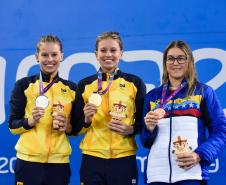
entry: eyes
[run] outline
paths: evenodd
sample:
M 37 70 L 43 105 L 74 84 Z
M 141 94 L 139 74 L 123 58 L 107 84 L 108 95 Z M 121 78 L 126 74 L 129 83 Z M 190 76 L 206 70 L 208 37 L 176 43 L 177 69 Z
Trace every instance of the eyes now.
M 104 53 L 111 52 L 109 53 L 114 53 L 118 52 L 118 49 L 116 48 L 111 48 L 109 49 L 105 48 L 101 48 L 100 47 L 99 52 Z
M 174 64 L 175 60 L 176 61 L 180 64 L 184 64 L 187 60 L 187 57 L 184 55 L 179 55 L 176 57 L 175 57 L 171 55 L 167 56 L 167 58 L 166 63 L 169 64 Z
M 55 58 L 59 56 L 60 56 L 60 54 L 56 52 L 57 53 L 53 52 L 55 53 L 46 53 L 44 52 L 40 54 L 43 58 L 47 58 L 50 57 Z

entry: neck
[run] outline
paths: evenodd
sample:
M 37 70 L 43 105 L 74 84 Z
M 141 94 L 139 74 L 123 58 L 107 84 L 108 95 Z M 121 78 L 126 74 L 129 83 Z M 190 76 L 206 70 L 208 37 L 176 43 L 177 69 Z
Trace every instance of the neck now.
M 45 74 L 45 75 L 49 75 L 50 79 L 49 78 L 50 82 L 57 76 L 57 72 L 59 71 L 57 71 L 53 73 L 47 73 L 43 71 L 41 72 Z
M 45 73 L 43 74 L 48 75 L 52 77 L 53 78 L 57 75 L 58 71 L 57 71 L 53 73 L 49 73 L 42 71 L 42 73 Z
M 182 80 L 177 80 L 173 79 L 173 81 L 171 78 L 170 83 L 170 88 L 173 89 L 177 89 L 181 84 Z
M 101 68 L 104 73 L 109 73 L 110 74 L 115 72 L 116 68 L 112 69 L 107 70 L 109 69 L 105 69 Z

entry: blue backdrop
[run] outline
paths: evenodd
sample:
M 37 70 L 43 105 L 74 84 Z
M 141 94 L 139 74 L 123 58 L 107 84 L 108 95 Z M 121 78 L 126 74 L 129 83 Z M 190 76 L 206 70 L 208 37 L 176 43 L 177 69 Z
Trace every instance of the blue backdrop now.
M 226 85 L 225 81 L 226 77 L 226 0 L 173 0 L 169 1 L 165 0 L 142 0 L 138 1 L 132 0 L 116 0 L 112 1 L 104 0 L 67 0 L 63 1 L 57 0 L 46 0 L 32 1 L 20 0 L 16 1 L 10 0 L 2 0 L 0 8 L 0 185 L 9 185 L 13 184 L 13 167 L 15 160 L 15 153 L 14 146 L 19 136 L 10 135 L 7 123 L 9 108 L 9 102 L 10 93 L 16 80 L 25 76 L 36 73 L 39 69 L 34 58 L 35 46 L 41 35 L 46 34 L 56 34 L 62 39 L 64 47 L 64 54 L 65 58 L 60 69 L 60 75 L 65 78 L 76 82 L 82 78 L 95 72 L 98 65 L 93 53 L 96 37 L 100 32 L 112 30 L 120 32 L 124 42 L 125 53 L 119 67 L 125 71 L 139 75 L 145 82 L 149 90 L 161 83 L 160 79 L 162 72 L 162 53 L 167 44 L 172 40 L 177 39 L 185 40 L 192 48 L 196 60 L 196 64 L 199 80 L 213 87 L 218 95 L 225 112 L 226 112 Z M 220 157 L 210 168 L 211 176 L 210 184 L 216 184 L 221 185 L 225 184 L 226 178 L 226 150 Z M 81 137 L 75 137 L 70 139 L 73 149 L 73 154 L 71 158 L 72 175 L 71 180 L 71 184 L 79 184 L 79 178 L 78 173 L 80 164 L 81 154 L 78 147 Z M 147 151 L 140 146 L 139 137 L 137 137 L 139 148 L 137 159 L 140 173 L 139 184 L 143 184 L 142 174 Z

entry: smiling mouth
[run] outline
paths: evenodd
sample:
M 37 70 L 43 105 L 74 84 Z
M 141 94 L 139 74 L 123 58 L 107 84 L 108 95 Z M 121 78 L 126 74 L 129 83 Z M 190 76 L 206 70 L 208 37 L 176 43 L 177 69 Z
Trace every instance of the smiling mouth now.
M 180 68 L 173 68 L 175 69 L 171 69 L 174 70 L 183 70 Z
M 105 60 L 103 61 L 107 64 L 111 64 L 115 61 L 111 60 Z
M 54 64 L 47 64 L 44 66 L 48 67 L 52 67 L 56 65 Z

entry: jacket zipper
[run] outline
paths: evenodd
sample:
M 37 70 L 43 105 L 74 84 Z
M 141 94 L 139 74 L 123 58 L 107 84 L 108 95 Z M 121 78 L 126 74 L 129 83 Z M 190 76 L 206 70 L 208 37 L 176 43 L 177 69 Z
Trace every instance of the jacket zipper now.
M 50 136 L 48 142 L 49 140 L 48 145 L 48 152 L 46 158 L 46 162 L 50 161 L 49 160 L 49 158 L 51 151 L 51 142 L 52 132 L 52 128 L 53 124 L 52 126 L 53 122 L 50 127 Z M 52 110 L 54 99 L 54 89 L 53 91 L 54 83 L 51 89 L 50 87 L 50 91 L 52 96 L 52 101 L 50 102 L 51 108 Z M 52 81 L 53 80 L 51 76 L 51 80 L 49 81 Z
M 172 114 L 174 101 L 173 99 L 172 101 L 170 113 L 170 135 L 169 142 L 168 153 L 169 159 L 168 157 L 169 161 L 170 171 L 169 179 L 169 183 L 173 182 L 172 181 L 172 171 L 171 156 L 171 149 L 170 151 L 171 147 L 172 133 Z
M 112 133 L 110 130 L 110 143 L 109 150 L 110 158 L 112 158 Z M 109 113 L 109 108 L 110 94 L 110 87 L 106 94 L 107 98 L 108 101 L 106 102 L 108 102 L 107 109 Z M 110 75 L 108 74 L 106 74 L 106 81 L 108 82 L 110 78 Z

